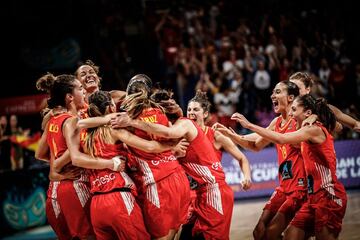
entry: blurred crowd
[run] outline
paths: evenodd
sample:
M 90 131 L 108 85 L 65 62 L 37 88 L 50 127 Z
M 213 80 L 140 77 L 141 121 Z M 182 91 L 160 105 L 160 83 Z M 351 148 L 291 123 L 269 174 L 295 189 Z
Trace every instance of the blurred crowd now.
M 164 1 L 141 1 L 125 2 L 113 0 L 91 1 L 86 5 L 76 1 L 70 1 L 61 9 L 67 13 L 64 26 L 58 25 L 59 30 L 54 36 L 49 33 L 45 41 L 53 41 L 69 34 L 80 43 L 83 59 L 94 59 L 101 66 L 103 89 L 117 89 L 124 90 L 129 79 L 134 75 L 142 72 L 149 75 L 164 88 L 173 89 L 176 100 L 185 112 L 187 103 L 195 94 L 197 88 L 207 92 L 212 105 L 211 114 L 208 125 L 218 122 L 244 133 L 248 132 L 228 118 L 235 112 L 243 113 L 250 121 L 266 127 L 274 117 L 270 97 L 273 87 L 280 81 L 287 80 L 292 73 L 300 71 L 308 73 L 314 81 L 312 92 L 316 97 L 323 97 L 346 113 L 355 118 L 360 120 L 360 59 L 356 50 L 358 34 L 354 33 L 353 12 L 348 4 L 339 5 L 330 1 L 324 6 L 319 3 L 276 1 L 262 1 L 254 3 L 230 0 Z M 0 163 L 10 169 L 22 168 L 21 157 L 19 161 L 10 160 L 10 142 L 6 139 L 15 131 L 20 132 L 20 128 L 6 126 L 5 122 L 15 122 L 16 116 L 1 116 L 1 156 L 9 159 Z M 335 137 L 339 139 L 359 138 L 359 134 L 346 128 Z M 27 69 L 24 73 L 28 79 L 30 72 L 36 75 L 43 73 L 43 69 Z M 44 27 L 37 29 L 29 28 L 36 33 L 45 32 Z M 25 94 L 24 90 L 19 90 L 19 94 Z M 25 89 L 35 88 L 32 82 L 30 87 Z M 54 18 L 47 23 L 53 24 Z M 63 72 L 70 69 L 58 69 Z
M 360 64 L 353 61 L 350 56 L 346 37 L 336 25 L 331 28 L 323 24 L 332 24 L 332 20 L 328 22 L 321 20 L 322 12 L 313 9 L 299 13 L 299 16 L 287 14 L 269 14 L 263 14 L 257 15 L 253 10 L 243 16 L 233 9 L 242 5 L 230 6 L 235 2 L 224 1 L 214 1 L 210 3 L 198 2 L 156 11 L 154 30 L 159 45 L 158 58 L 163 61 L 165 80 L 169 87 L 174 90 L 180 105 L 185 110 L 186 105 L 197 89 L 208 92 L 208 96 L 213 104 L 213 118 L 211 122 L 219 121 L 225 125 L 236 128 L 235 123 L 229 120 L 230 116 L 236 111 L 244 114 L 248 119 L 266 127 L 274 117 L 270 97 L 273 88 L 279 81 L 288 80 L 291 74 L 299 71 L 308 73 L 312 78 L 314 82 L 312 94 L 317 97 L 323 97 L 349 115 L 359 119 L 360 77 Z M 358 134 L 345 129 L 337 138 L 358 138 Z
M 235 112 L 243 113 L 249 120 L 266 127 L 274 117 L 270 97 L 273 87 L 280 81 L 287 80 L 291 74 L 299 71 L 308 73 L 313 80 L 312 94 L 317 97 L 323 97 L 346 113 L 357 119 L 360 119 L 360 66 L 359 59 L 354 59 L 354 45 L 350 45 L 351 39 L 346 28 L 346 19 L 337 5 L 329 1 L 326 6 L 302 3 L 286 3 L 279 1 L 268 3 L 261 1 L 259 5 L 234 1 L 145 1 L 142 7 L 144 11 L 133 11 L 136 6 L 132 5 L 131 10 L 126 11 L 122 4 L 112 0 L 105 0 L 99 5 L 101 21 L 96 24 L 96 44 L 100 50 L 98 56 L 108 75 L 103 82 L 106 90 L 107 79 L 113 79 L 115 83 L 111 88 L 123 89 L 129 79 L 135 74 L 141 72 L 147 73 L 164 87 L 174 90 L 176 100 L 186 112 L 186 104 L 198 89 L 207 92 L 212 105 L 212 116 L 208 123 L 210 125 L 217 121 L 245 133 L 247 132 L 228 118 Z M 345 128 L 336 138 L 340 139 L 359 138 L 357 133 Z M 142 39 L 136 38 L 138 34 Z

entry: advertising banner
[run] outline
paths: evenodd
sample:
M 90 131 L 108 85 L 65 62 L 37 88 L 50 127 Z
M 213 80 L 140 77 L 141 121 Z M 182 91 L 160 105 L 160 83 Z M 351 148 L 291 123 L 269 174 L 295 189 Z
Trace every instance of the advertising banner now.
M 224 152 L 222 162 L 223 168 L 226 174 L 226 182 L 232 187 L 236 199 L 254 197 L 269 196 L 278 184 L 278 169 L 276 149 L 273 146 L 262 150 L 258 152 L 244 151 L 243 152 L 247 157 L 251 165 L 252 181 L 252 186 L 250 190 L 246 191 L 242 190 L 241 185 L 242 174 L 240 170 L 239 163 L 229 154 Z M 344 140 L 344 141 L 335 141 L 335 147 L 337 159 L 337 175 L 339 179 L 344 185 L 347 188 L 360 187 L 360 140 Z
M 49 95 L 45 94 L 36 94 L 38 95 L 23 96 L 15 97 L 0 99 L 0 114 L 8 114 L 6 115 L 14 114 L 19 115 L 36 114 L 34 113 L 39 114 L 42 109 L 46 106 L 46 101 Z

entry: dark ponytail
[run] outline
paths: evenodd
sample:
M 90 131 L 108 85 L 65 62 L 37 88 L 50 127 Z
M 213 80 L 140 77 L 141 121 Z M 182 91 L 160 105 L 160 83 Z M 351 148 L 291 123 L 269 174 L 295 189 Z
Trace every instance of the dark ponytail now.
M 48 100 L 48 106 L 49 108 L 53 108 L 57 106 L 61 106 L 66 107 L 66 103 L 65 98 L 68 93 L 72 94 L 75 87 L 75 83 L 76 79 L 74 75 L 63 74 L 61 75 L 55 76 L 50 73 L 48 73 L 38 79 L 36 83 L 36 86 L 38 90 L 42 91 L 46 91 L 50 96 Z
M 112 105 L 112 99 L 110 93 L 106 91 L 104 91 L 100 90 L 93 93 L 89 96 L 89 102 L 88 113 L 89 117 L 93 117 L 102 116 L 106 114 L 107 107 Z
M 327 129 L 328 130 L 331 132 L 335 129 L 336 123 L 336 119 L 335 115 L 332 110 L 328 107 L 327 101 L 323 98 L 318 98 L 316 101 L 316 114 L 317 114 L 319 119 Z
M 93 93 L 89 96 L 89 102 L 88 115 L 91 117 L 102 116 L 107 114 L 108 107 L 112 105 L 112 99 L 110 93 L 106 91 L 99 90 Z M 112 138 L 111 133 L 111 127 L 106 125 L 105 126 L 101 126 L 87 129 L 87 134 L 85 139 L 84 148 L 84 152 L 88 154 L 93 157 L 97 156 L 96 155 L 95 140 L 96 138 L 100 138 L 103 142 L 107 143 L 111 143 Z
M 310 109 L 313 113 L 317 115 L 319 120 L 326 128 L 329 132 L 332 132 L 335 128 L 336 124 L 336 120 L 335 116 L 333 112 L 328 106 L 327 101 L 323 98 L 314 99 L 310 94 L 305 94 L 307 95 L 299 96 L 297 99 L 299 105 L 303 107 L 305 111 Z

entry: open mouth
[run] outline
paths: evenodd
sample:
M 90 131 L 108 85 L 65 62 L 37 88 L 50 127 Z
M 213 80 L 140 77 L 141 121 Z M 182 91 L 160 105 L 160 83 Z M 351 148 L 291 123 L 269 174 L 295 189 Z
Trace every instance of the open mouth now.
M 86 81 L 87 86 L 88 85 L 91 85 L 96 84 L 96 81 L 92 79 L 90 79 Z
M 274 100 L 272 101 L 273 107 L 275 111 L 279 109 L 279 102 L 276 100 Z
M 198 120 L 197 119 L 196 116 L 190 114 L 188 117 L 190 119 L 194 121 Z

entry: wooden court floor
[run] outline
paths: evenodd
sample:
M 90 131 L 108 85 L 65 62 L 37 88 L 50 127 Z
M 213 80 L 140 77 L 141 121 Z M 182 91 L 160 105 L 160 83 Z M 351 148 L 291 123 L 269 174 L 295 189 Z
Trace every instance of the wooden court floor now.
M 234 207 L 233 215 L 232 219 L 230 236 L 230 240 L 252 240 L 252 231 L 256 224 L 264 206 L 268 198 L 263 198 L 261 199 L 252 199 L 236 201 Z M 348 195 L 348 203 L 345 218 L 343 222 L 343 229 L 339 237 L 339 240 L 360 240 L 360 189 L 356 190 L 347 191 Z M 38 227 L 38 228 L 23 232 L 4 238 L 5 240 L 52 240 L 57 239 L 50 226 Z
M 264 198 L 265 199 L 258 199 L 240 200 L 235 202 L 231 226 L 230 239 L 233 240 L 248 240 L 253 239 L 252 234 L 253 229 L 255 226 L 262 211 L 262 209 L 268 199 Z M 342 232 L 340 233 L 339 240 L 360 240 L 360 189 L 358 190 L 348 190 L 348 201 L 346 213 L 345 217 L 343 221 Z

